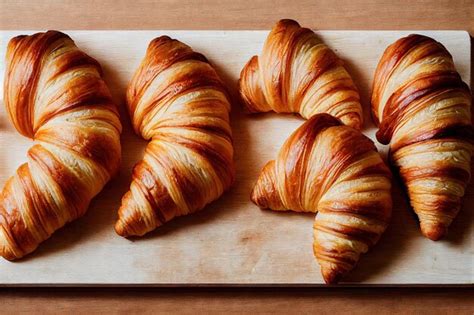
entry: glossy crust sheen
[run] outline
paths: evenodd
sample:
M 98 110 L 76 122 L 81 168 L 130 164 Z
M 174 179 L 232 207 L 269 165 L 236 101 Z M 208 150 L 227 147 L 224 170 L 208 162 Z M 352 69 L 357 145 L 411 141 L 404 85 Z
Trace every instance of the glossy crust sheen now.
M 320 41 L 312 30 L 300 27 L 296 21 L 284 19 L 278 22 L 269 35 L 264 45 L 261 56 L 253 56 L 240 73 L 240 93 L 244 101 L 246 109 L 251 113 L 274 111 L 278 113 L 298 113 L 303 117 L 307 119 L 318 113 L 328 113 L 340 119 L 343 123 L 358 129 L 362 127 L 362 110 L 358 91 L 351 78 L 345 69 L 342 61 L 330 48 Z
M 391 190 L 391 173 L 379 155 L 372 141 L 355 129 L 344 125 L 337 119 L 327 114 L 319 114 L 314 116 L 294 132 L 287 140 L 279 152 L 277 159 L 266 164 L 252 192 L 251 200 L 260 207 L 276 210 L 289 210 L 318 213 L 314 223 L 314 253 L 320 265 L 323 276 L 327 283 L 334 283 L 355 266 L 361 253 L 365 253 L 369 248 L 376 243 L 388 224 L 392 209 Z
M 7 47 L 4 99 L 8 114 L 18 132 L 34 140 L 34 145 L 28 152 L 28 162 L 20 166 L 15 175 L 8 179 L 0 195 L 0 255 L 9 260 L 20 258 L 34 250 L 56 230 L 85 213 L 91 200 L 117 171 L 120 163 L 120 138 L 121 126 L 116 108 L 112 101 L 109 91 L 101 77 L 101 68 L 97 61 L 80 51 L 68 36 L 55 30 L 28 36 L 19 36 L 12 39 Z
M 460 210 L 461 200 L 470 177 L 470 168 L 473 145 L 473 130 L 471 122 L 471 94 L 469 88 L 461 79 L 456 70 L 451 56 L 444 46 L 429 37 L 418 35 L 411 35 L 397 41 L 386 49 L 377 67 L 373 86 L 372 105 L 373 115 L 379 125 L 377 139 L 384 144 L 390 144 L 392 164 L 399 170 L 400 176 L 406 186 L 412 207 L 418 216 L 422 233 L 431 240 L 438 240 L 446 234 L 449 225 Z
M 146 149 L 144 157 L 134 168 L 130 191 L 123 197 L 118 220 L 115 227 L 117 233 L 122 236 L 143 235 L 175 217 L 189 214 L 201 209 L 207 204 L 218 198 L 233 182 L 233 150 L 229 120 L 230 103 L 222 83 L 217 74 L 205 57 L 179 41 L 164 36 L 153 40 L 150 44 L 145 57 L 130 84 L 127 93 L 127 104 L 135 131 L 145 139 L 151 140 Z

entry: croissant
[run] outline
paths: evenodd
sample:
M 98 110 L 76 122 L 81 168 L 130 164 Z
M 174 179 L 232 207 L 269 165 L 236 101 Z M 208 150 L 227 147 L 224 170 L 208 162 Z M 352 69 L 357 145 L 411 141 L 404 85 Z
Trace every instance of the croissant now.
M 27 151 L 28 162 L 20 166 L 15 175 L 8 179 L 0 195 L 0 255 L 9 260 L 18 259 L 35 250 L 39 244 L 51 236 L 53 232 L 84 214 L 92 198 L 99 193 L 112 176 L 118 171 L 121 153 L 120 139 L 121 127 L 119 116 L 108 89 L 102 78 L 102 71 L 98 62 L 78 49 L 70 37 L 56 30 L 29 36 L 18 36 L 9 41 L 6 57 L 6 70 L 4 84 L 4 100 L 7 112 L 13 124 L 19 133 L 34 140 L 34 145 Z
M 317 213 L 314 223 L 314 254 L 321 266 L 322 275 L 327 283 L 335 283 L 355 266 L 361 253 L 365 253 L 379 238 L 386 228 L 390 218 L 392 209 L 391 190 L 391 173 L 378 153 L 372 141 L 355 129 L 344 125 L 337 119 L 327 114 L 317 114 L 307 121 L 288 138 L 280 150 L 276 159 L 267 163 L 260 174 L 251 194 L 252 201 L 261 208 L 276 210 L 290 210 Z
M 473 145 L 473 129 L 471 121 L 471 94 L 469 88 L 461 79 L 455 68 L 452 57 L 443 45 L 428 37 L 419 35 L 411 35 L 395 42 L 386 49 L 378 65 L 373 84 L 372 107 L 373 115 L 379 126 L 377 137 L 378 141 L 384 144 L 390 144 L 390 161 L 398 170 L 400 177 L 407 189 L 411 205 L 419 218 L 422 234 L 431 240 L 438 240 L 446 234 L 448 227 L 459 211 L 466 186 L 470 178 L 470 168 Z
M 220 196 L 231 184 L 234 178 L 233 149 L 229 119 L 230 104 L 224 86 L 216 72 L 203 55 L 193 51 L 189 46 L 163 35 L 153 40 L 150 44 L 143 60 L 129 85 L 127 93 L 127 105 L 135 132 L 147 140 L 151 140 L 147 146 L 143 159 L 135 165 L 130 190 L 123 197 L 115 230 L 121 236 L 141 236 L 176 217 L 196 212 Z
M 241 71 L 240 78 L 240 93 L 245 105 L 246 110 L 251 113 L 274 111 L 278 113 L 298 113 L 303 117 L 307 119 L 318 113 L 328 113 L 338 118 L 345 124 L 360 129 L 362 125 L 362 110 L 358 91 L 350 76 L 344 67 L 342 61 L 330 48 L 320 41 L 312 30 L 301 27 L 296 21 L 285 19 L 278 22 L 271 31 L 265 42 L 261 56 L 253 56 Z

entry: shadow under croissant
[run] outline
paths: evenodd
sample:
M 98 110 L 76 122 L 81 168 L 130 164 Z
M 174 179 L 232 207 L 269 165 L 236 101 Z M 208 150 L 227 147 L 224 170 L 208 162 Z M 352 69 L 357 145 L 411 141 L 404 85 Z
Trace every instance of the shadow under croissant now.
M 227 215 L 225 204 L 229 202 L 229 198 L 232 198 L 233 194 L 232 187 L 227 191 L 217 200 L 208 205 L 203 209 L 194 213 L 187 215 L 173 218 L 172 220 L 167 222 L 163 225 L 158 227 L 152 231 L 142 236 L 132 236 L 125 238 L 132 242 L 136 242 L 145 241 L 156 238 L 159 238 L 163 236 L 178 233 L 183 230 L 189 230 L 191 226 L 192 228 L 201 225 L 206 224 L 210 221 L 218 221 Z M 189 237 L 193 237 L 192 231 Z M 117 234 L 116 237 L 120 237 Z
M 437 243 L 448 242 L 450 245 L 455 246 L 462 245 L 466 236 L 470 235 L 470 231 L 472 227 L 472 222 L 474 219 L 474 209 L 471 204 L 474 204 L 474 181 L 471 179 L 467 185 L 464 196 L 461 199 L 461 208 L 459 212 L 448 227 L 447 233 L 440 240 L 433 241 L 422 235 L 418 216 L 410 205 L 409 196 L 401 179 L 398 174 L 396 169 L 392 167 L 392 172 L 394 176 L 393 186 L 394 184 L 400 192 L 400 201 L 402 198 L 405 204 L 403 212 L 404 211 L 411 214 L 412 219 L 416 225 L 416 233 L 428 241 Z M 474 169 L 474 158 L 471 162 L 471 170 Z
M 412 211 L 407 211 L 410 207 L 404 192 L 401 187 L 401 182 L 398 177 L 394 175 L 392 182 L 392 194 L 394 202 L 393 206 L 392 217 L 386 230 L 382 235 L 378 243 L 365 254 L 362 254 L 358 263 L 354 269 L 341 282 L 364 282 L 381 274 L 386 274 L 392 265 L 396 265 L 396 260 L 404 260 L 404 254 L 408 249 L 413 240 L 413 235 L 418 235 L 419 238 L 424 237 L 418 232 L 419 228 L 416 217 Z
M 461 246 L 465 242 L 470 240 L 465 239 L 471 235 L 470 230 L 471 232 L 472 227 L 472 222 L 474 222 L 474 183 L 472 178 L 468 185 L 466 189 L 464 197 L 462 199 L 462 206 L 460 211 L 451 224 L 448 229 L 448 232 L 446 236 L 437 242 L 449 242 L 453 246 Z M 473 166 L 471 162 L 471 169 L 474 169 L 474 164 Z
M 389 270 L 391 265 L 396 265 L 396 259 L 403 259 L 404 254 L 408 249 L 414 238 L 421 239 L 422 242 L 447 243 L 451 246 L 461 246 L 469 235 L 472 228 L 472 222 L 474 219 L 474 209 L 470 206 L 474 200 L 474 183 L 471 181 L 468 185 L 463 201 L 463 207 L 448 229 L 448 234 L 440 240 L 436 241 L 429 240 L 421 234 L 418 218 L 411 207 L 409 203 L 408 195 L 404 189 L 401 179 L 396 174 L 394 169 L 393 189 L 394 201 L 400 202 L 394 204 L 391 222 L 379 241 L 369 252 L 361 256 L 358 264 L 351 273 L 344 278 L 342 282 L 364 282 L 378 274 L 382 274 Z

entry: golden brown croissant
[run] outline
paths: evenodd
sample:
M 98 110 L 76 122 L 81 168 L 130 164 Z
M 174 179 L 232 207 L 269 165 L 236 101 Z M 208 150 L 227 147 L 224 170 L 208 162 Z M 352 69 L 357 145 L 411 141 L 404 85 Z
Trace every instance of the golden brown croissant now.
M 391 173 L 378 153 L 372 141 L 355 129 L 344 125 L 337 119 L 327 114 L 317 114 L 306 122 L 289 137 L 281 149 L 276 160 L 267 163 L 253 189 L 251 197 L 252 201 L 260 207 L 276 210 L 291 210 L 317 213 L 314 224 L 314 253 L 320 265 L 323 276 L 327 283 L 335 283 L 342 276 L 352 269 L 357 262 L 361 253 L 365 253 L 370 247 L 376 243 L 388 224 L 392 209 L 391 190 Z
M 443 45 L 428 37 L 419 35 L 411 35 L 397 41 L 386 49 L 377 67 L 373 86 L 372 105 L 373 115 L 379 125 L 377 139 L 384 144 L 390 144 L 392 162 L 399 171 L 400 176 L 407 188 L 411 204 L 419 218 L 422 234 L 433 240 L 438 240 L 446 234 L 448 227 L 460 209 L 462 197 L 470 177 L 470 167 L 473 144 L 473 131 L 470 112 L 471 96 L 469 88 L 461 79 L 455 68 L 452 57 Z
M 10 260 L 20 258 L 34 250 L 56 230 L 85 213 L 91 200 L 119 169 L 121 151 L 120 142 L 121 126 L 117 110 L 113 103 L 108 89 L 101 76 L 102 70 L 98 62 L 78 49 L 70 37 L 56 30 L 29 36 L 19 36 L 12 39 L 7 47 L 4 93 L 4 101 L 9 116 L 15 127 L 22 135 L 34 139 L 34 145 L 28 150 L 28 162 L 20 166 L 15 175 L 8 179 L 0 195 L 0 255 Z
M 358 129 L 362 127 L 362 110 L 358 91 L 350 76 L 343 66 L 343 62 L 330 48 L 320 41 L 312 30 L 300 27 L 296 21 L 284 19 L 278 22 L 268 36 L 260 56 L 253 56 L 241 71 L 240 80 L 240 93 L 249 112 L 263 112 L 274 111 L 278 113 L 298 113 L 303 117 L 307 119 L 318 113 L 328 113 L 340 119 L 343 123 Z
M 133 126 L 137 134 L 150 141 L 146 149 L 144 157 L 134 168 L 130 191 L 124 195 L 119 213 L 119 219 L 115 227 L 117 233 L 122 236 L 143 235 L 175 217 L 193 213 L 219 197 L 232 183 L 234 174 L 233 161 L 233 149 L 229 119 L 230 104 L 224 87 L 216 72 L 203 55 L 195 52 L 188 46 L 165 35 L 151 41 L 145 57 L 130 83 L 127 94 L 127 103 Z

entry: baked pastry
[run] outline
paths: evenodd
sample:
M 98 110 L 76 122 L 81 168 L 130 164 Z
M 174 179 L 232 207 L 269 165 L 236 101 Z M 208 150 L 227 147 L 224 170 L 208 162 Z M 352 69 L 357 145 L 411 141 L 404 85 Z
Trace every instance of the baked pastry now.
M 355 266 L 361 253 L 365 253 L 370 247 L 376 243 L 388 224 L 392 209 L 391 190 L 391 173 L 378 153 L 372 141 L 355 129 L 344 125 L 337 119 L 327 114 L 317 114 L 307 121 L 288 138 L 280 150 L 276 159 L 267 163 L 263 169 L 250 197 L 260 208 L 276 210 L 288 210 L 317 213 L 314 223 L 314 253 L 321 267 L 322 275 L 327 283 L 335 283 Z
M 9 41 L 6 57 L 6 69 L 4 85 L 4 100 L 7 112 L 13 124 L 20 134 L 35 140 L 28 152 L 28 162 L 20 166 L 15 175 L 8 179 L 0 195 L 0 255 L 9 260 L 18 259 L 35 250 L 39 244 L 51 236 L 53 232 L 84 214 L 92 198 L 99 193 L 112 176 L 118 171 L 121 153 L 120 139 L 121 125 L 118 112 L 111 98 L 111 94 L 102 78 L 102 71 L 98 62 L 78 49 L 70 37 L 58 31 L 50 31 L 29 36 L 18 36 Z
M 407 190 L 411 205 L 418 216 L 423 235 L 436 241 L 445 235 L 450 224 L 459 211 L 466 186 L 470 178 L 470 168 L 473 145 L 473 129 L 471 121 L 471 94 L 469 88 L 461 79 L 455 68 L 452 57 L 443 45 L 428 37 L 420 35 L 411 35 L 395 42 L 386 49 L 378 65 L 374 79 L 372 101 L 373 116 L 379 126 L 377 138 L 382 144 L 390 144 L 391 163 L 396 167 Z
M 135 132 L 146 140 L 150 140 L 143 158 L 134 168 L 130 190 L 123 197 L 115 230 L 121 236 L 141 236 L 175 217 L 189 214 L 197 211 L 216 199 L 232 184 L 234 175 L 233 158 L 233 149 L 229 119 L 230 104 L 224 86 L 216 72 L 203 55 L 193 51 L 189 46 L 163 35 L 153 40 L 150 44 L 143 60 L 129 85 L 127 93 L 127 105 Z
M 307 119 L 318 113 L 328 113 L 338 118 L 345 124 L 360 129 L 362 125 L 362 110 L 358 91 L 352 79 L 344 67 L 342 60 L 309 29 L 301 27 L 296 21 L 285 19 L 278 22 L 271 31 L 266 40 L 260 56 L 253 56 L 241 71 L 240 80 L 240 93 L 245 105 L 246 110 L 251 113 L 274 111 L 278 113 L 299 113 L 302 117 Z

